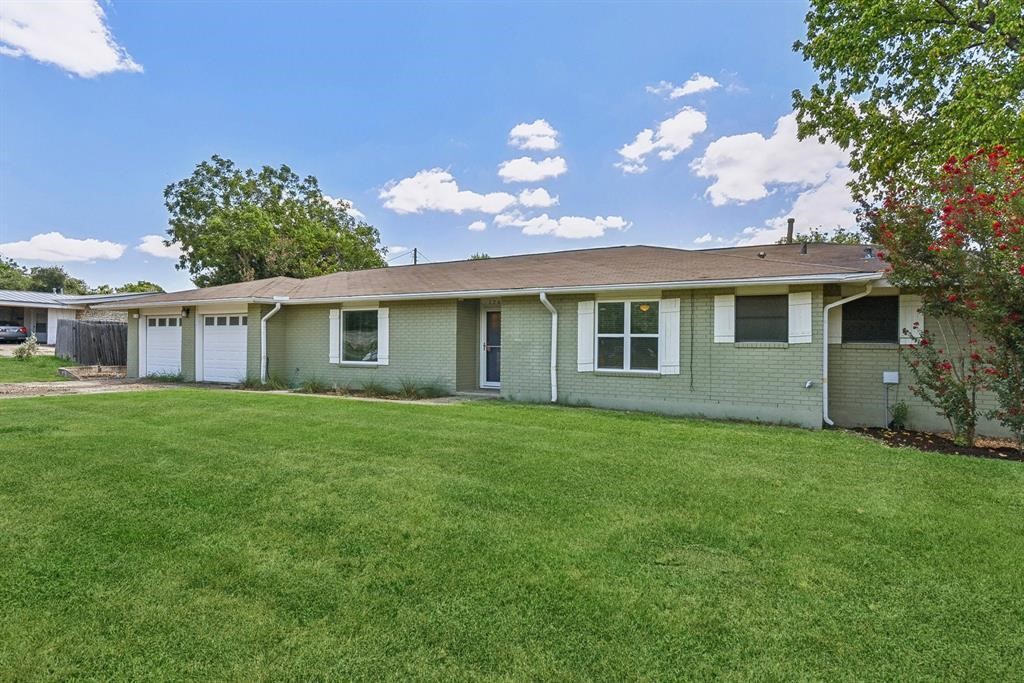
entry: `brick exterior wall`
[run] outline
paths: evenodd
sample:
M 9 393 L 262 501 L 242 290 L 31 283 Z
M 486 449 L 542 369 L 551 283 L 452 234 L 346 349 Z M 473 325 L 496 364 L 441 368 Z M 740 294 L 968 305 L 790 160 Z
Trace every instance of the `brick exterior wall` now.
M 693 290 L 692 310 L 689 290 L 661 292 L 661 298 L 680 298 L 680 374 L 659 376 L 577 371 L 577 303 L 590 296 L 556 296 L 548 297 L 559 313 L 557 375 L 560 402 L 601 407 L 792 424 L 814 428 L 821 427 L 821 348 L 819 344 L 770 345 L 720 344 L 713 343 L 713 296 L 734 290 Z M 550 400 L 549 363 L 550 315 L 536 297 L 505 298 L 502 303 L 503 319 L 502 395 L 513 400 L 545 402 Z M 804 289 L 813 292 L 813 325 L 820 330 L 822 303 L 820 287 Z M 803 388 L 808 379 L 814 382 L 812 389 Z
M 456 388 L 460 391 L 471 391 L 479 389 L 480 379 L 480 366 L 479 362 L 481 348 L 479 336 L 480 322 L 480 300 L 465 300 L 457 302 L 456 339 Z
M 343 307 L 336 305 L 287 306 L 268 322 L 268 354 L 270 358 L 270 375 L 296 385 L 308 379 L 359 389 L 368 381 L 396 390 L 402 381 L 408 380 L 422 385 L 436 384 L 448 392 L 456 391 L 456 350 L 457 302 L 453 300 L 390 302 L 381 305 L 389 308 L 389 366 L 361 366 L 330 364 L 329 359 L 329 310 Z M 259 320 L 250 307 L 249 350 L 249 377 L 259 377 Z
M 837 425 L 848 427 L 879 427 L 887 425 L 885 387 L 881 381 L 883 371 L 898 371 L 900 383 L 889 387 L 889 406 L 900 400 L 906 401 L 909 409 L 908 427 L 923 431 L 949 431 L 949 426 L 945 419 L 936 412 L 935 408 L 913 395 L 909 388 L 913 381 L 906 355 L 901 355 L 897 344 L 831 344 L 829 355 L 830 393 L 830 416 Z M 1008 436 L 1010 432 L 994 421 L 981 417 L 978 426 L 978 434 L 994 436 Z M 978 396 L 982 412 L 995 407 L 995 397 L 989 393 L 983 393 Z

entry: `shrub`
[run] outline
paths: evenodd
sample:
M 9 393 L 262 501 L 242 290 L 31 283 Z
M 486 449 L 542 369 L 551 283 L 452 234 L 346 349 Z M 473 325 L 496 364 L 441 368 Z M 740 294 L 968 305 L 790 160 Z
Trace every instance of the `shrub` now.
M 896 430 L 904 430 L 908 421 L 909 411 L 909 405 L 904 401 L 899 399 L 890 409 L 890 420 L 889 427 Z
M 23 342 L 18 345 L 14 351 L 14 356 L 20 360 L 28 360 L 35 356 L 38 352 L 38 344 L 35 335 L 31 335 Z
M 1000 352 L 993 346 L 988 349 L 990 354 L 988 358 L 989 366 L 984 370 L 988 376 L 988 386 L 998 397 L 998 407 L 986 413 L 986 417 L 997 420 L 1013 434 L 1017 441 L 1018 450 L 1024 453 L 1024 358 L 1004 350 Z
M 381 384 L 373 380 L 363 383 L 361 390 L 362 394 L 368 397 L 385 397 L 394 394 Z
M 949 424 L 956 443 L 966 446 L 973 446 L 978 418 L 977 393 L 984 389 L 987 380 L 983 358 L 976 348 L 977 341 L 970 337 L 966 343 L 961 343 L 954 330 L 944 331 L 941 345 L 933 333 L 926 329 L 920 332 L 903 330 L 916 341 L 905 348 L 911 356 L 909 367 L 916 382 L 910 386 L 910 391 L 936 408 Z M 954 326 L 948 322 L 939 324 L 939 328 Z M 968 324 L 967 329 L 968 335 L 973 335 L 973 328 Z
M 180 373 L 152 373 L 146 376 L 146 379 L 154 382 L 165 383 L 180 383 L 184 381 L 184 376 Z
M 239 387 L 246 390 L 265 391 L 277 391 L 288 390 L 290 387 L 286 381 L 278 377 L 270 377 L 265 384 L 258 379 L 247 378 L 240 383 Z
M 335 387 L 317 378 L 308 378 L 302 382 L 296 390 L 298 393 L 317 394 L 325 394 L 335 392 Z

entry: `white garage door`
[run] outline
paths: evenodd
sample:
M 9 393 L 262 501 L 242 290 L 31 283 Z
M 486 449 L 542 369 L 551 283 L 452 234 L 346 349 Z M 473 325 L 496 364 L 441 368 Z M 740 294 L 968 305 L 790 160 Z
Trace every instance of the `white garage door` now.
M 203 381 L 235 383 L 242 381 L 246 375 L 247 341 L 247 326 L 248 318 L 244 313 L 218 315 L 205 315 L 203 322 Z
M 175 317 L 151 316 L 147 318 L 146 341 L 146 360 L 145 375 L 178 375 L 181 371 L 181 334 L 180 319 Z

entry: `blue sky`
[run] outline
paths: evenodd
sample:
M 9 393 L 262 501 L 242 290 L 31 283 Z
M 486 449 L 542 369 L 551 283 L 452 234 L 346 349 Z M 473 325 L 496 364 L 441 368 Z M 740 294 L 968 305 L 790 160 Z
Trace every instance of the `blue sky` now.
M 143 246 L 167 228 L 161 190 L 215 152 L 245 166 L 288 164 L 300 174 L 315 174 L 326 194 L 351 201 L 391 247 L 417 247 L 433 261 L 464 258 L 479 250 L 495 255 L 621 244 L 655 244 L 691 248 L 774 240 L 786 216 L 795 215 L 800 227 L 851 225 L 845 154 L 831 145 L 795 140 L 790 92 L 813 83 L 813 72 L 790 47 L 803 33 L 804 2 L 625 3 L 621 4 L 489 3 L 410 4 L 126 2 L 34 6 L 11 0 L 0 5 L 0 253 L 32 266 L 57 262 L 92 285 L 148 279 L 174 289 L 191 286 L 168 250 Z

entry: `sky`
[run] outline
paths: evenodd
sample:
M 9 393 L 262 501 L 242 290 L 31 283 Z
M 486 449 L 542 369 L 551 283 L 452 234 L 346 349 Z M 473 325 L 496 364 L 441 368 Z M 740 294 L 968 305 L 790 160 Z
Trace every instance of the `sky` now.
M 170 290 L 192 287 L 187 272 L 176 270 L 176 249 L 161 244 L 168 224 L 162 188 L 191 174 L 195 165 L 216 153 L 246 167 L 287 164 L 300 175 L 315 175 L 326 195 L 349 204 L 379 230 L 392 264 L 409 263 L 415 246 L 425 261 L 461 260 L 476 252 L 500 255 L 627 244 L 649 244 L 691 249 L 776 241 L 792 215 L 799 230 L 854 225 L 846 154 L 835 145 L 797 139 L 791 92 L 814 84 L 814 72 L 791 47 L 804 33 L 805 2 L 554 3 L 110 2 L 4 2 L 0 3 L 0 254 L 29 266 L 58 264 L 93 285 L 151 280 Z

